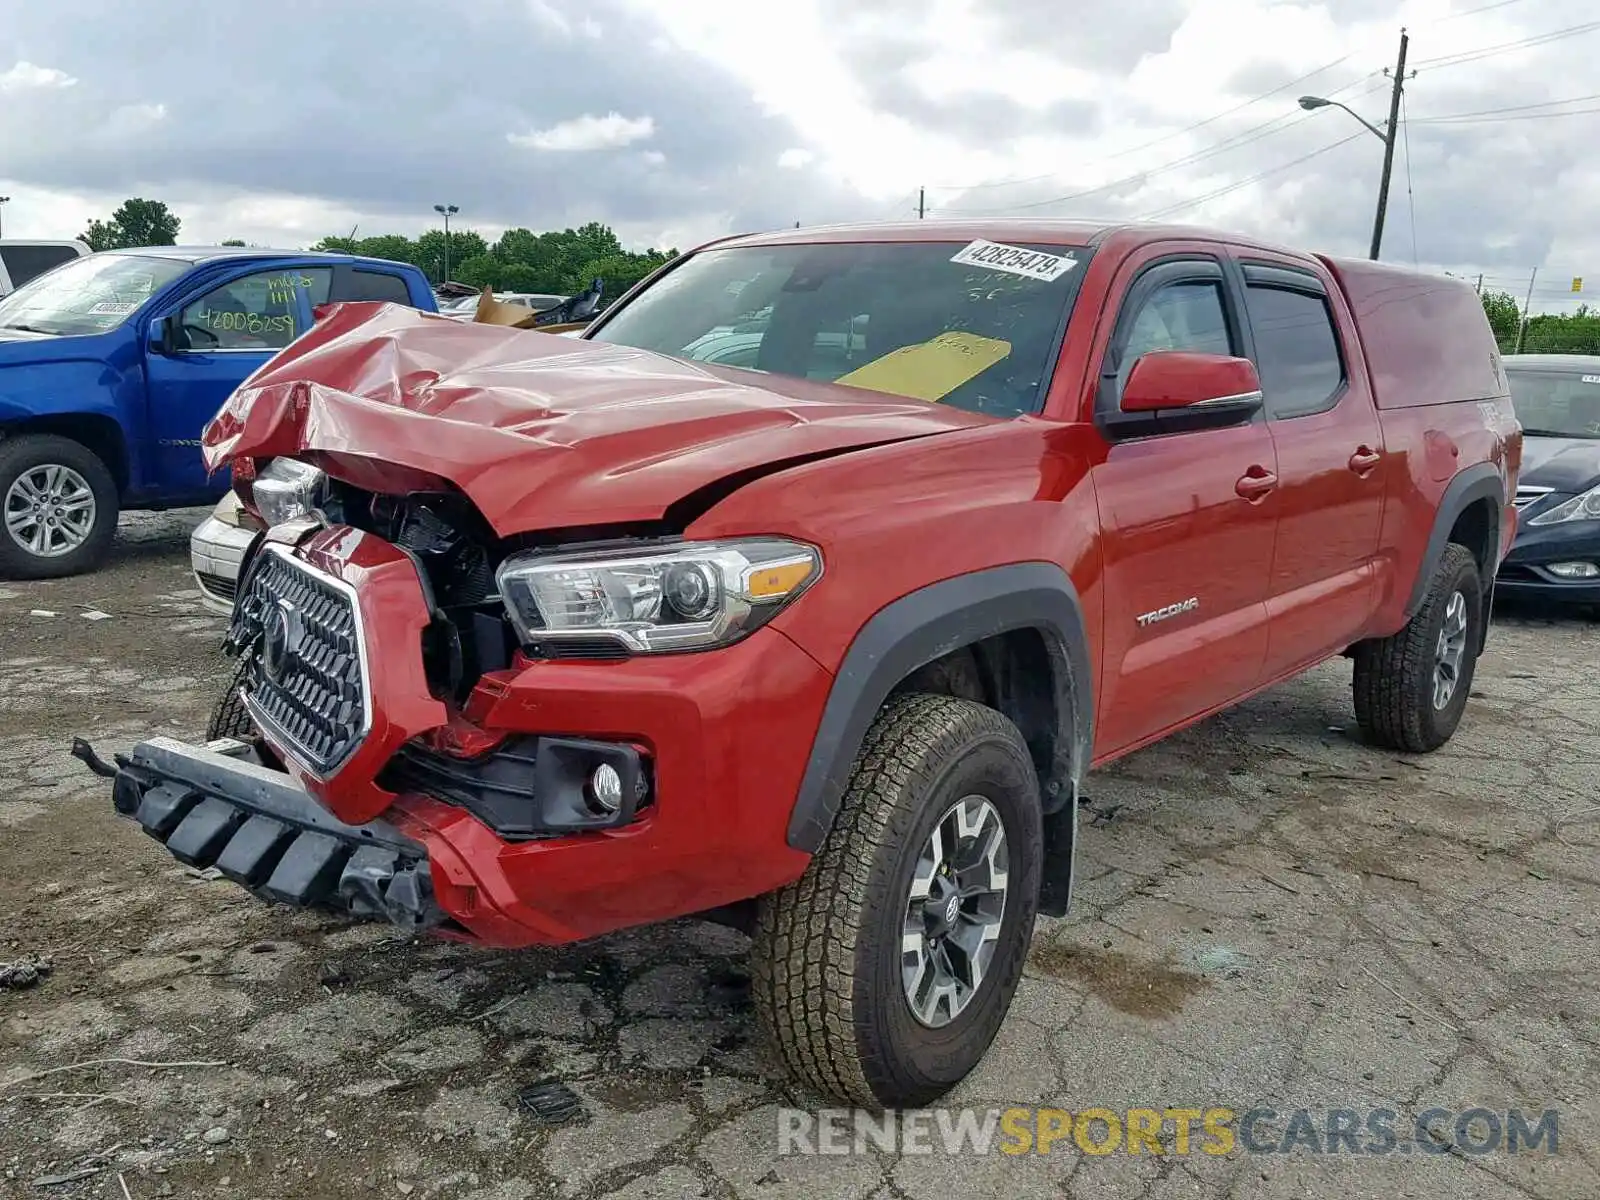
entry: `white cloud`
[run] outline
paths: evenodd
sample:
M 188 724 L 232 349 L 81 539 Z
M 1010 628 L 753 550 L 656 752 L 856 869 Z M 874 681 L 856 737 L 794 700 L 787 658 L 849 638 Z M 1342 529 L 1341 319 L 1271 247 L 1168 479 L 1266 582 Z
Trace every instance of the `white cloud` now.
M 662 152 L 655 150 L 649 150 L 642 153 L 641 158 L 646 165 L 653 166 L 660 166 L 666 162 L 667 156 Z
M 16 92 L 25 90 L 73 87 L 78 83 L 77 79 L 58 69 L 38 66 L 28 61 L 18 61 L 14 66 L 0 75 L 0 92 Z
M 816 156 L 811 150 L 803 148 L 789 148 L 778 156 L 777 164 L 780 168 L 791 169 L 801 169 L 813 162 Z
M 628 118 L 613 110 L 603 116 L 585 115 L 525 134 L 507 133 L 507 140 L 516 145 L 544 151 L 570 152 L 620 148 L 655 136 L 655 123 L 653 117 Z

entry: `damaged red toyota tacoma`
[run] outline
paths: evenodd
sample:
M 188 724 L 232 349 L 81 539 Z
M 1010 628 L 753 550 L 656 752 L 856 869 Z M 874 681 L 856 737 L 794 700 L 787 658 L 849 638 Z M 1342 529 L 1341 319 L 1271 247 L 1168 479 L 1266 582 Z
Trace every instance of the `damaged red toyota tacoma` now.
M 679 916 L 710 916 L 751 932 L 754 1000 L 766 1030 L 793 1075 L 824 1093 L 866 1106 L 928 1104 L 970 1073 L 995 1037 L 1022 973 L 1036 914 L 1068 911 L 1084 774 L 1335 656 L 1352 659 L 1355 719 L 1371 743 L 1410 753 L 1436 749 L 1457 729 L 1488 631 L 1493 578 L 1513 538 L 1521 438 L 1492 334 L 1474 290 L 1452 278 L 1312 255 L 1200 228 L 935 222 L 785 231 L 715 241 L 666 265 L 574 338 L 448 321 L 387 304 L 339 304 L 239 388 L 203 435 L 209 465 L 231 465 L 240 497 L 264 528 L 245 563 L 226 645 L 240 665 L 203 745 L 154 736 L 117 760 L 113 802 L 185 863 L 211 868 L 274 903 L 322 906 L 495 947 L 560 944 Z

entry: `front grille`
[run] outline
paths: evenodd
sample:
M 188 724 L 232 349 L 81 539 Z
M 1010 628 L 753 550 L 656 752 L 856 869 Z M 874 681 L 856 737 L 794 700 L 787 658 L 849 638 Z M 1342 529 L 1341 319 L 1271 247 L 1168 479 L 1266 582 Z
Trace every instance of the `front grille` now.
M 252 664 L 247 691 L 248 708 L 264 729 L 313 771 L 326 776 L 344 764 L 368 732 L 369 720 L 359 623 L 353 595 L 345 586 L 274 546 L 265 548 L 251 565 L 236 606 L 228 641 L 248 656 Z
M 1552 492 L 1553 488 L 1528 485 L 1518 485 L 1514 500 L 1514 507 L 1520 510 L 1529 506 Z

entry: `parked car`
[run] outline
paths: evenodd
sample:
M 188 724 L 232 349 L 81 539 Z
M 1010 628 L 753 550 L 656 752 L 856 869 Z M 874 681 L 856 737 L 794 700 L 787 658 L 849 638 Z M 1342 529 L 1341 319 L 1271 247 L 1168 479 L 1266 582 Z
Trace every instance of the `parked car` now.
M 203 247 L 158 247 L 91 254 L 56 267 L 0 300 L 0 543 L 0 577 L 41 579 L 92 570 L 110 549 L 119 511 L 214 503 L 228 487 L 228 473 L 214 473 L 201 461 L 200 432 L 236 386 L 312 324 L 312 306 L 331 300 L 387 300 L 432 312 L 436 307 L 421 270 L 405 264 L 345 255 Z
M 230 489 L 218 502 L 212 512 L 190 535 L 191 567 L 204 607 L 223 616 L 231 615 L 241 564 L 256 535 L 266 529 L 260 520 L 246 509 L 235 491 Z
M 497 301 L 540 312 L 559 306 L 567 301 L 569 297 L 552 294 L 506 292 L 494 292 L 494 297 Z M 471 321 L 478 306 L 481 293 L 440 306 L 442 314 L 458 320 Z
M 757 1014 L 792 1074 L 823 1093 L 864 1105 L 927 1105 L 974 1069 L 1001 1025 L 1024 967 L 1035 914 L 1067 911 L 1084 774 L 1330 658 L 1352 658 L 1356 722 L 1373 745 L 1426 753 L 1456 731 L 1488 631 L 1493 577 L 1514 534 L 1520 438 L 1489 324 L 1471 286 L 1382 263 L 1332 259 L 1189 227 L 927 221 L 734 237 L 682 256 L 568 342 L 480 326 L 448 327 L 392 308 L 334 313 L 235 394 L 204 435 L 208 463 L 233 466 L 241 499 L 269 528 L 246 562 L 227 642 L 240 664 L 202 746 L 154 736 L 111 767 L 113 803 L 177 856 L 287 905 L 325 905 L 495 947 L 563 943 L 679 916 L 706 913 L 752 932 Z M 709 331 L 760 320 L 761 342 L 749 370 L 684 357 Z M 864 352 L 827 339 L 863 317 Z
M 91 253 L 90 246 L 79 240 L 46 241 L 14 239 L 0 239 L 0 297 L 4 297 L 17 288 L 61 264 Z
M 1511 354 L 1503 359 L 1513 401 L 1524 435 L 1524 462 L 1515 502 L 1519 511 L 1519 534 L 1499 573 L 1498 584 L 1508 595 L 1528 596 L 1563 603 L 1600 605 L 1600 355 Z

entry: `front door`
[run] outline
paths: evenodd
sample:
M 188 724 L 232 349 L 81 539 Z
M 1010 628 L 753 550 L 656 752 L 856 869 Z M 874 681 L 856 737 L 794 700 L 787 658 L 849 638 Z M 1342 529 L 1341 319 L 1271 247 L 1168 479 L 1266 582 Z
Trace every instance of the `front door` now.
M 1230 702 L 1252 689 L 1261 679 L 1267 644 L 1265 601 L 1279 508 L 1272 484 L 1277 471 L 1273 443 L 1263 417 L 1229 428 L 1164 434 L 1116 442 L 1093 474 L 1103 532 L 1105 629 L 1096 758 L 1104 758 L 1156 737 L 1176 724 Z M 1124 298 L 1101 364 L 1097 411 L 1115 411 L 1128 374 L 1140 355 L 1157 349 L 1243 355 L 1242 315 L 1219 260 L 1209 253 L 1175 253 L 1155 248 L 1123 270 Z
M 201 295 L 185 299 L 178 309 L 177 343 L 169 352 L 147 351 L 148 414 L 159 478 L 165 491 L 220 495 L 227 479 L 208 480 L 200 452 L 201 432 L 232 393 L 252 373 L 311 326 L 311 306 L 327 296 L 330 272 L 327 267 L 281 266 L 240 273 L 210 287 Z

